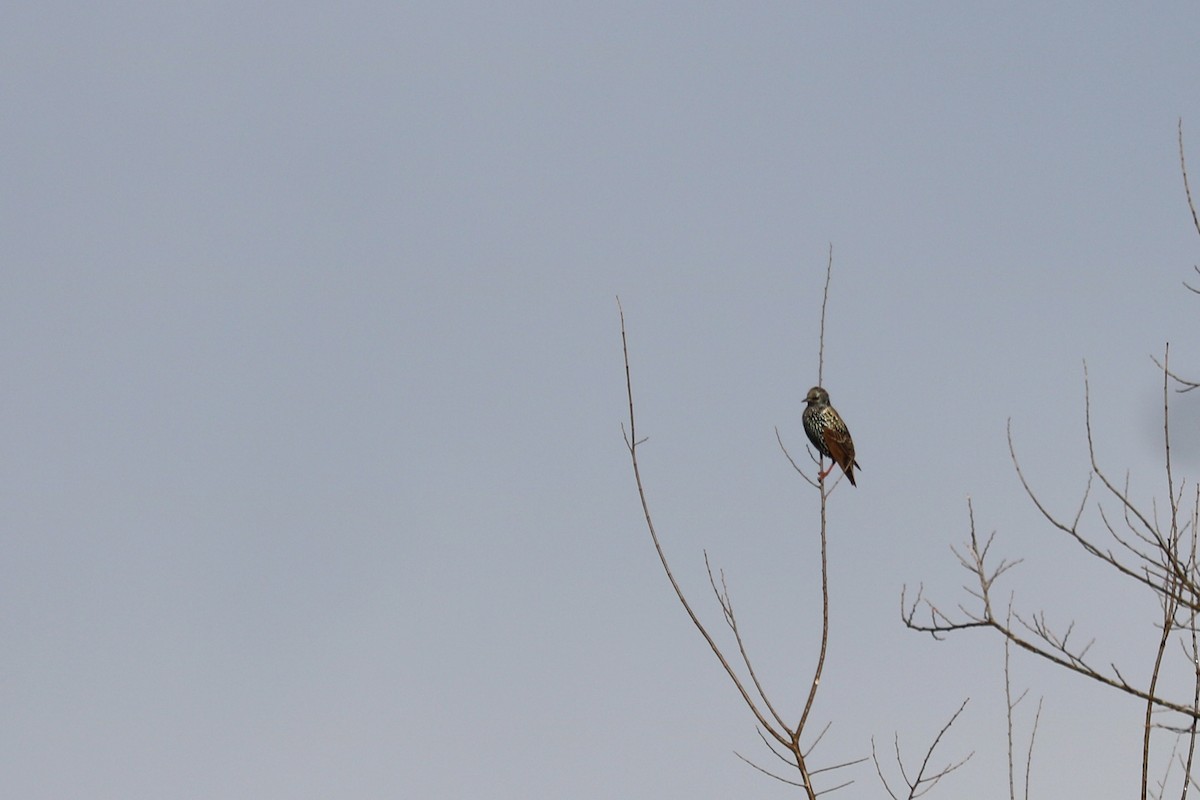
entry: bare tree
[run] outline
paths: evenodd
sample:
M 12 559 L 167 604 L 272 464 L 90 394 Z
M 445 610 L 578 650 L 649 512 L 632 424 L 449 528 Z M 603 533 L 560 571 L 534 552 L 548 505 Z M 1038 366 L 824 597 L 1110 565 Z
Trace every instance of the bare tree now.
M 663 548 L 651 514 L 637 453 L 647 440 L 638 436 L 624 314 L 618 297 L 628 405 L 628 427 L 622 427 L 647 528 L 666 577 L 692 623 L 704 639 L 753 716 L 758 735 L 769 751 L 787 767 L 790 778 L 768 769 L 738 753 L 734 754 L 758 771 L 784 783 L 798 787 L 811 800 L 853 783 L 838 771 L 862 762 L 863 758 L 817 767 L 811 757 L 830 726 L 829 722 L 813 734 L 811 716 L 825 666 L 829 634 L 829 579 L 827 537 L 829 497 L 839 484 L 840 478 L 825 481 L 821 471 L 822 460 L 809 449 L 809 456 L 818 469 L 816 477 L 810 476 L 790 455 L 777 428 L 776 439 L 795 471 L 819 494 L 819 542 L 821 558 L 821 589 L 822 625 L 816 659 L 802 711 L 789 716 L 778 708 L 759 678 L 743 638 L 723 569 L 714 572 L 706 552 L 704 554 L 709 584 L 721 608 L 723 619 L 732 635 L 737 654 L 731 657 L 720 645 L 693 608 L 675 576 Z M 930 745 L 910 787 L 909 799 L 918 797 L 967 760 L 962 760 L 935 771 L 928 766 L 935 747 L 962 711 L 961 706 Z M 825 320 L 832 269 L 832 251 L 830 247 L 823 298 L 818 354 L 818 384 L 823 373 Z
M 1119 481 L 1102 465 L 1092 424 L 1090 384 L 1084 363 L 1084 424 L 1090 467 L 1086 489 L 1072 514 L 1053 512 L 1027 480 L 1020 463 L 1009 420 L 1008 442 L 1013 468 L 1027 496 L 1049 527 L 1076 544 L 1085 558 L 1094 559 L 1118 576 L 1131 590 L 1155 598 L 1160 609 L 1157 640 L 1140 667 L 1099 662 L 1090 654 L 1094 640 L 1079 641 L 1074 622 L 1055 625 L 1044 610 L 1016 612 L 1009 598 L 1007 613 L 999 614 L 997 582 L 1021 561 L 993 557 L 994 533 L 982 539 L 977 532 L 973 506 L 968 499 L 968 540 L 952 550 L 969 577 L 965 588 L 971 600 L 949 606 L 933 603 L 919 587 L 910 603 L 906 591 L 901 594 L 901 616 L 907 627 L 940 638 L 974 629 L 991 630 L 1005 641 L 1006 694 L 1009 699 L 1009 748 L 1010 794 L 1015 800 L 1011 714 L 1015 704 L 1007 688 L 1009 647 L 1022 650 L 1110 689 L 1140 699 L 1144 706 L 1141 749 L 1141 797 L 1167 797 L 1176 781 L 1180 798 L 1186 798 L 1196 782 L 1192 776 L 1200 711 L 1200 649 L 1197 645 L 1197 616 L 1200 611 L 1200 562 L 1196 559 L 1200 515 L 1200 485 L 1176 478 L 1171 455 L 1170 402 L 1172 380 L 1187 392 L 1200 385 L 1171 372 L 1169 343 L 1157 363 L 1162 373 L 1162 447 L 1165 496 L 1146 505 L 1134 501 L 1128 475 Z M 1150 773 L 1156 731 L 1175 735 L 1163 777 L 1153 787 Z M 1179 129 L 1180 163 L 1188 205 L 1198 234 L 1200 225 L 1189 187 L 1181 123 Z M 1032 738 L 1026 764 L 1026 798 L 1028 794 L 1028 766 L 1032 758 Z M 1172 780 L 1170 771 L 1177 766 L 1182 774 Z M 1168 680 L 1168 671 L 1178 676 L 1183 665 L 1182 677 Z

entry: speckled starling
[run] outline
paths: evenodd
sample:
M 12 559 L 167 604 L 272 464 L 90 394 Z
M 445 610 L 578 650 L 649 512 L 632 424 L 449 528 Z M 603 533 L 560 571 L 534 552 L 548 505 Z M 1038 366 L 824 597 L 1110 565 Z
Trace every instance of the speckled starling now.
M 826 390 L 818 386 L 809 390 L 806 399 L 807 406 L 802 415 L 804 429 L 809 439 L 822 456 L 829 457 L 833 461 L 828 468 L 818 474 L 818 478 L 822 481 L 835 464 L 841 467 L 852 485 L 856 485 L 853 469 L 859 466 L 855 459 L 855 451 L 853 441 L 846 425 L 839 414 L 829 403 L 829 396 Z

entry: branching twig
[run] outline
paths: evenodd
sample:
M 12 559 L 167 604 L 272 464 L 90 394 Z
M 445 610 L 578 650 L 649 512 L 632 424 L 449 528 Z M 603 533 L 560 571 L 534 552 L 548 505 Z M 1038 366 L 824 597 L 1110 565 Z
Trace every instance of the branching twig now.
M 723 570 L 721 572 L 721 587 L 718 589 L 709 560 L 707 551 L 704 551 L 705 564 L 710 584 L 722 609 L 726 622 L 733 634 L 744 664 L 759 696 L 776 721 L 780 730 L 786 730 L 786 724 L 771 703 L 759 680 L 748 655 L 737 623 Z
M 1043 612 L 1027 619 L 1013 612 L 1014 626 L 993 614 L 991 593 L 995 580 L 1018 562 L 1003 560 L 994 568 L 987 560 L 987 554 L 992 542 L 991 536 L 984 547 L 979 547 L 972 514 L 970 536 L 965 553 L 959 555 L 962 566 L 971 573 L 976 583 L 975 588 L 967 587 L 970 594 L 979 601 L 981 608 L 973 612 L 959 605 L 957 617 L 949 615 L 919 593 L 917 599 L 908 605 L 902 593 L 902 620 L 910 629 L 938 636 L 974 628 L 993 628 L 1014 645 L 1030 653 L 1105 685 L 1154 704 L 1192 717 L 1200 716 L 1200 710 L 1192 703 L 1183 703 L 1150 693 L 1126 680 L 1118 669 L 1110 666 L 1108 673 L 1092 665 L 1086 657 L 1090 644 L 1075 648 L 1071 642 L 1073 623 L 1060 633 L 1046 619 Z M 922 609 L 928 614 L 929 623 L 918 621 L 917 616 Z
M 829 492 L 824 483 L 810 480 L 783 449 L 792 465 L 821 493 L 820 528 L 822 576 L 822 629 L 819 653 L 805 705 L 797 723 L 790 727 L 775 707 L 755 670 L 740 629 L 724 573 L 714 571 L 705 551 L 705 563 L 710 585 L 719 603 L 725 621 L 733 636 L 750 684 L 745 682 L 697 614 L 676 579 L 665 554 L 651 515 L 639 465 L 638 449 L 646 440 L 637 438 L 630 363 L 623 309 L 618 298 L 628 406 L 628 429 L 621 427 L 630 457 L 643 515 L 658 557 L 671 586 L 693 625 L 700 633 L 757 721 L 756 732 L 774 755 L 795 767 L 799 774 L 799 781 L 792 781 L 767 770 L 738 753 L 734 754 L 758 771 L 791 785 L 803 788 L 809 800 L 847 785 L 849 781 L 818 791 L 813 784 L 813 776 L 859 763 L 854 761 L 817 769 L 810 768 L 808 756 L 829 727 L 824 728 L 806 753 L 801 744 L 815 700 L 826 658 L 829 626 L 829 602 L 826 500 Z M 820 337 L 819 372 L 823 369 L 825 313 L 832 267 L 832 251 L 831 247 L 823 301 Z M 783 448 L 777 429 L 777 438 Z
M 917 774 L 910 778 L 905 767 L 900 747 L 898 734 L 894 738 L 895 757 L 900 774 L 908 790 L 905 800 L 916 800 L 937 785 L 942 779 L 962 766 L 974 756 L 974 750 L 958 762 L 949 763 L 935 773 L 927 774 L 932 757 L 941 740 L 963 711 L 969 701 L 969 697 L 961 705 L 939 732 L 927 749 Z M 872 758 L 879 778 L 890 796 L 895 800 L 901 800 L 901 796 L 892 787 L 885 776 L 876 749 L 874 739 L 872 739 Z

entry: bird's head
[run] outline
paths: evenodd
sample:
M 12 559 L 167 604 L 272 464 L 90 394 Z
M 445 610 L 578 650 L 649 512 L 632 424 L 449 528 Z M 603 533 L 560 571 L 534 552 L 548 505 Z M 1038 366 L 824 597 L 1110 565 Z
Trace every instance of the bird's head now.
M 806 398 L 806 403 L 810 405 L 825 405 L 829 403 L 829 396 L 826 390 L 819 386 L 815 386 L 808 391 Z

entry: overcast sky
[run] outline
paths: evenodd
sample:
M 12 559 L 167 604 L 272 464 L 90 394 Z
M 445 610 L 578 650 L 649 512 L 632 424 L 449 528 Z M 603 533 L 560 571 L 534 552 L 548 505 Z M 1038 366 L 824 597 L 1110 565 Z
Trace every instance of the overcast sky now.
M 1098 639 L 1094 653 L 1142 680 L 1150 668 L 1156 611 L 1045 525 L 1019 488 L 1004 439 L 1008 419 L 1028 476 L 1054 510 L 1072 514 L 1087 481 L 1082 362 L 1087 359 L 1099 457 L 1145 503 L 1162 496 L 1161 377 L 1150 360 L 1169 340 L 1177 370 L 1200 376 L 1199 297 L 1184 289 L 1200 250 L 1179 177 L 1178 120 L 1200 184 L 1200 5 L 1087 3 L 104 3 L 10 3 L 0 14 L 0 206 L 2 422 L 0 457 L 0 794 L 14 798 L 780 798 L 800 795 L 743 765 L 733 751 L 772 765 L 741 702 L 672 595 L 646 532 L 619 427 L 626 412 L 616 295 L 625 307 L 647 490 L 664 546 L 703 617 L 721 629 L 703 570 L 703 551 L 724 570 L 760 675 L 790 719 L 799 715 L 819 641 L 817 497 L 786 463 L 774 430 L 806 464 L 800 410 L 816 375 L 821 282 L 833 246 L 824 383 L 853 433 L 863 471 L 830 499 L 832 637 L 815 723 L 833 722 L 814 759 L 826 766 L 900 743 L 917 754 L 965 698 L 969 708 L 943 743 L 945 760 L 977 755 L 931 797 L 1006 798 L 1003 651 L 995 636 L 976 631 L 939 643 L 903 629 L 897 609 L 905 583 L 950 606 L 967 599 L 951 547 L 967 535 L 967 496 L 1000 555 L 1026 560 L 998 591 Z M 1016 732 L 1027 738 L 1032 702 L 1045 696 L 1032 780 L 1034 797 L 1130 798 L 1140 777 L 1140 705 L 1016 654 L 1013 688 L 1031 690 Z M 1191 481 L 1200 467 L 1200 397 L 1175 397 L 1175 478 Z M 873 766 L 861 764 L 840 797 L 883 797 Z

